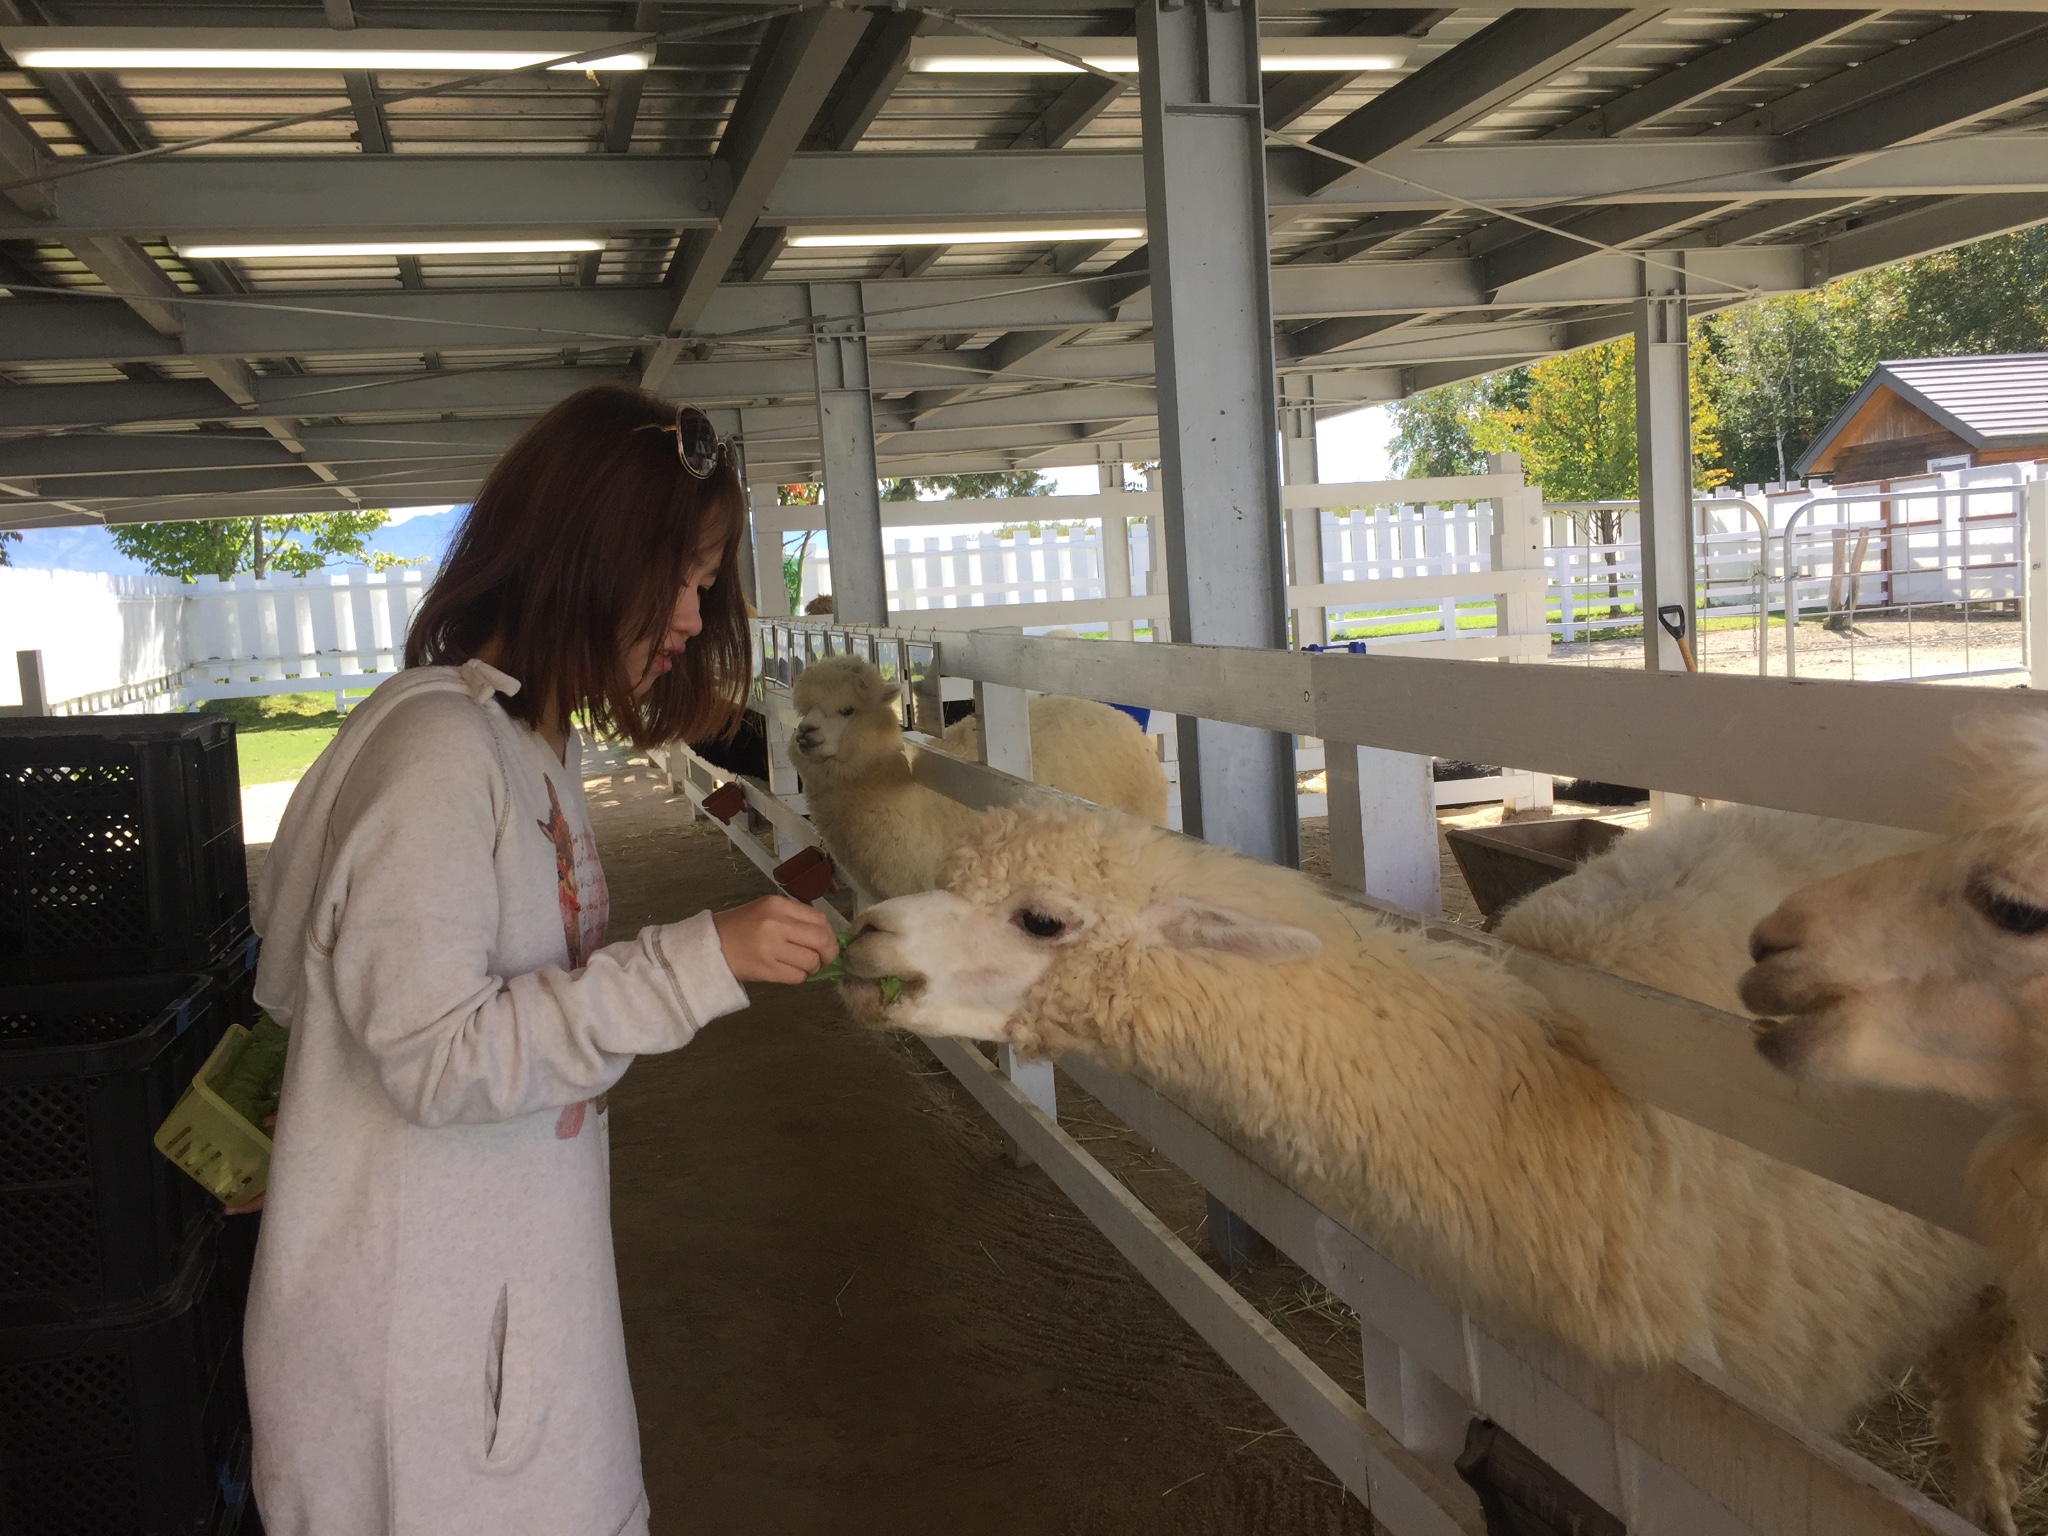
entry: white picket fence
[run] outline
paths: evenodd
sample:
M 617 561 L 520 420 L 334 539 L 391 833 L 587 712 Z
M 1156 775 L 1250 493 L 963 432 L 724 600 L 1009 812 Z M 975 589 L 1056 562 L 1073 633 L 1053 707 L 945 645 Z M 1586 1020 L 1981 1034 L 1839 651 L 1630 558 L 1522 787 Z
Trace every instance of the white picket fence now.
M 310 692 L 332 693 L 341 709 L 401 667 L 406 630 L 434 574 L 433 568 L 337 569 L 300 577 L 243 575 L 226 582 L 208 577 L 189 584 L 166 578 L 0 568 L 0 657 L 18 651 L 41 651 L 49 707 L 58 714 L 158 711 L 210 699 Z M 19 702 L 0 695 L 0 706 Z
M 1743 641 L 1758 670 L 1798 668 L 1798 655 L 1772 639 L 1789 601 L 1807 619 L 1843 614 L 1844 658 L 1830 675 L 1877 677 L 1986 676 L 2021 669 L 2019 556 L 2025 484 L 2048 473 L 2048 463 L 1986 466 L 1871 485 L 1757 488 L 1702 497 L 1696 508 L 1695 543 L 1701 616 L 1711 630 L 1745 619 L 1752 628 Z M 1152 517 L 1158 497 L 1133 495 L 1116 502 L 1094 497 L 914 504 L 918 521 L 1007 516 L 1012 525 L 930 533 L 885 527 L 886 580 L 891 612 L 903 616 L 941 609 L 1093 604 L 1100 611 L 1017 615 L 1027 633 L 1057 627 L 1115 635 L 1111 606 L 1143 635 L 1164 612 L 1163 585 L 1152 576 Z M 1386 583 L 1386 602 L 1363 590 L 1332 596 L 1326 607 L 1329 634 L 1395 643 L 1471 644 L 1501 635 L 1495 593 L 1487 590 L 1496 512 L 1492 500 L 1429 497 L 1442 481 L 1367 487 L 1287 487 L 1290 506 L 1315 493 L 1399 489 L 1411 499 L 1320 511 L 1323 584 Z M 1543 507 L 1541 615 L 1551 637 L 1568 647 L 1640 634 L 1640 543 L 1636 503 L 1549 503 Z M 802 561 L 802 601 L 830 591 L 829 553 L 815 540 Z M 1128 587 L 1120 594 L 1104 528 L 1123 523 Z M 822 521 L 820 508 L 782 508 L 786 527 Z
M 201 578 L 186 590 L 184 698 L 188 701 L 299 692 L 334 692 L 337 708 L 347 707 L 346 692 L 363 692 L 402 668 L 405 638 L 413 615 L 432 580 L 434 568 L 410 567 L 381 571 L 347 568 L 296 577 Z

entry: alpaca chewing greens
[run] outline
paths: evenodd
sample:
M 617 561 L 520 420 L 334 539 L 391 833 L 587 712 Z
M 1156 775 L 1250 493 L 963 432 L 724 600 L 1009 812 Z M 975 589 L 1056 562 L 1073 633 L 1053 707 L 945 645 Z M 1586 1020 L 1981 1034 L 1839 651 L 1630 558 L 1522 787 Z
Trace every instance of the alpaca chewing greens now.
M 837 981 L 845 978 L 844 956 L 852 937 L 850 933 L 840 935 L 838 956 L 807 977 L 807 982 Z M 877 979 L 884 1005 L 894 1003 L 901 995 L 903 983 L 897 976 L 885 976 Z

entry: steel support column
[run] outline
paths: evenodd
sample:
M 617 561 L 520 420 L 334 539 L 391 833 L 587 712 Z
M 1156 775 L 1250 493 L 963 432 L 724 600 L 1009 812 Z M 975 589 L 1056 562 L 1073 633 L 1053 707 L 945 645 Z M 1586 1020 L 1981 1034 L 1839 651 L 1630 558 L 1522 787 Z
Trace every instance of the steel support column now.
M 809 293 L 821 462 L 825 491 L 826 523 L 835 617 L 845 623 L 882 625 L 888 622 L 872 398 L 869 386 L 868 350 L 858 283 L 810 284 Z
M 1283 648 L 1288 640 L 1279 469 L 1274 439 L 1277 399 L 1268 259 L 1265 157 L 1256 0 L 1140 0 L 1137 10 L 1144 167 L 1172 631 L 1177 643 Z M 1280 864 L 1299 863 L 1292 737 L 1183 716 L 1179 722 L 1183 825 L 1192 834 Z
M 782 566 L 783 534 L 773 521 L 773 514 L 779 503 L 779 487 L 771 483 L 752 483 L 747 489 L 750 516 L 754 530 L 755 596 L 756 609 L 763 617 L 781 617 L 791 615 L 791 604 Z

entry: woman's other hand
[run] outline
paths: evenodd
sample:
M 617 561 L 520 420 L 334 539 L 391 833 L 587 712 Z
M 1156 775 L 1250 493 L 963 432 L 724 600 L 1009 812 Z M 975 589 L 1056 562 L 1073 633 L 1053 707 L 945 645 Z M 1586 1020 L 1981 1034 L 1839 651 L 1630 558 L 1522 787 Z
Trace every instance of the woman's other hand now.
M 796 984 L 838 955 L 838 942 L 828 921 L 818 909 L 773 894 L 713 916 L 725 959 L 736 980 Z

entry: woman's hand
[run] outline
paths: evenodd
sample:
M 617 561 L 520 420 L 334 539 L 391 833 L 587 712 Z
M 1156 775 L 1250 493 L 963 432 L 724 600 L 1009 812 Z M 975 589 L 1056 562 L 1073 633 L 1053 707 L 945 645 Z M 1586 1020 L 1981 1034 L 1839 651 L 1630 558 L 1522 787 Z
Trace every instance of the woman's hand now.
M 838 954 L 838 942 L 826 917 L 815 908 L 773 894 L 713 916 L 725 959 L 736 980 L 797 984 Z

